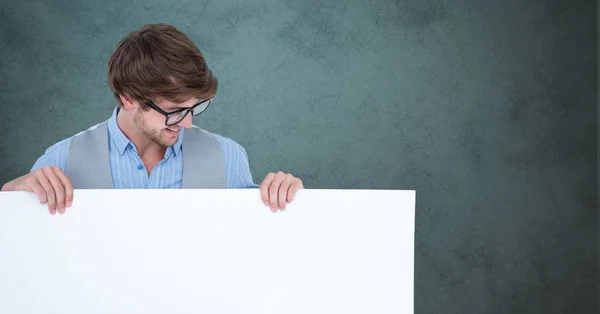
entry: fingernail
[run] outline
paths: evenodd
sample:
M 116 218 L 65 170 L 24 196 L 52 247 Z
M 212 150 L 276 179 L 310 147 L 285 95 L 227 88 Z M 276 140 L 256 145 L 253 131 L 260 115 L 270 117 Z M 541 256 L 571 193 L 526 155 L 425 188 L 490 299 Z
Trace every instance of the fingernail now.
M 70 207 L 72 205 L 72 201 L 67 202 L 67 205 L 65 206 Z

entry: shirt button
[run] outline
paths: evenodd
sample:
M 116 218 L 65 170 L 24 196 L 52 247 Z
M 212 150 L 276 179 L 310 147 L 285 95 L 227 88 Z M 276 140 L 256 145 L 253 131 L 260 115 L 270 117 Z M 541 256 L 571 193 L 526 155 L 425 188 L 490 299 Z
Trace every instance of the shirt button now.
M 137 169 L 139 170 L 143 170 L 143 166 L 142 165 L 138 165 Z

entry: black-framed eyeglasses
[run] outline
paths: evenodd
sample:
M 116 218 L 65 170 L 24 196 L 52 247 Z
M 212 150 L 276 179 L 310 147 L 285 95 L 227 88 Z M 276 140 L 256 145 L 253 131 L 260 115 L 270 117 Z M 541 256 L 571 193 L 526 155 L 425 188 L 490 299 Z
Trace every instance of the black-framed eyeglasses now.
M 197 116 L 207 109 L 211 102 L 212 102 L 213 98 L 208 99 L 197 104 L 190 108 L 185 108 L 170 112 L 166 112 L 151 102 L 147 100 L 147 105 L 156 111 L 160 113 L 165 116 L 165 125 L 170 126 L 174 125 L 182 121 L 186 116 L 191 111 L 193 116 Z

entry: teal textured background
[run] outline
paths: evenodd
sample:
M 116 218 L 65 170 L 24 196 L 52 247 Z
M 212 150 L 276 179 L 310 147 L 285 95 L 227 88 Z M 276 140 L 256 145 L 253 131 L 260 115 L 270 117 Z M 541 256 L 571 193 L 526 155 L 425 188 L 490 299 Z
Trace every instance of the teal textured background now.
M 109 117 L 115 104 L 106 84 L 107 61 L 118 40 L 145 23 L 167 22 L 184 31 L 200 48 L 220 82 L 220 90 L 212 107 L 194 122 L 210 131 L 233 138 L 247 149 L 256 183 L 270 171 L 284 170 L 302 177 L 307 188 L 412 189 L 417 191 L 415 274 L 415 313 L 594 313 L 598 305 L 598 269 L 596 240 L 597 164 L 597 67 L 596 4 L 592 1 L 461 1 L 405 0 L 319 1 L 313 0 L 209 1 L 12 1 L 0 3 L 0 102 L 1 106 L 0 183 L 26 173 L 47 147 Z

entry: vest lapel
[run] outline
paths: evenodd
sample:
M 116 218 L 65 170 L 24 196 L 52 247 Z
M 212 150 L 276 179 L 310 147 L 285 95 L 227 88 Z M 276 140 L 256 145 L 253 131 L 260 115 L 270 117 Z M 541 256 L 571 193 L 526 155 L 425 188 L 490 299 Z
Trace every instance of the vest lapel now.
M 222 149 L 217 139 L 206 131 L 194 126 L 194 127 L 184 130 L 182 147 L 183 155 L 183 177 L 182 188 L 189 189 L 222 189 L 226 188 L 226 174 Z
M 66 174 L 72 182 L 75 189 L 110 189 L 114 188 L 110 166 L 109 155 L 109 141 L 107 124 L 106 121 L 74 136 L 69 145 Z

